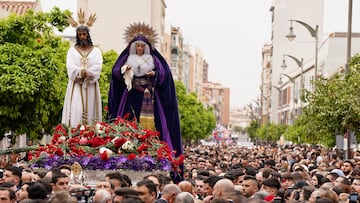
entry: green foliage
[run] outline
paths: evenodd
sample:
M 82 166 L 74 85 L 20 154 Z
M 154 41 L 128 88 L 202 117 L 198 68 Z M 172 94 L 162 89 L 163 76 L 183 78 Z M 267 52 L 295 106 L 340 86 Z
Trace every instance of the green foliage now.
M 205 108 L 203 104 L 197 100 L 197 96 L 193 93 L 187 94 L 185 87 L 180 81 L 175 81 L 175 83 L 177 94 L 179 110 L 180 118 L 180 122 L 181 132 L 183 140 L 188 144 L 192 141 L 205 138 L 209 136 L 209 135 L 215 127 L 216 123 L 215 116 L 212 108 Z
M 290 127 L 286 135 L 295 142 L 297 137 L 301 137 L 299 139 L 300 142 L 316 143 L 328 146 L 334 146 L 335 142 L 335 135 L 338 134 L 342 135 L 349 129 L 353 131 L 358 135 L 360 128 L 360 106 L 358 105 L 360 102 L 360 56 L 358 55 L 352 58 L 352 62 L 349 66 L 349 72 L 345 75 L 338 75 L 329 79 L 319 79 L 316 83 L 316 92 L 305 92 L 304 97 L 304 101 L 309 104 L 304 109 L 303 113 L 295 122 L 294 126 Z
M 251 124 L 246 128 L 246 130 L 248 134 L 251 139 L 251 140 L 255 140 L 257 137 L 257 136 L 256 132 L 259 127 L 259 122 L 257 120 L 253 120 L 249 123 Z
M 104 107 L 108 106 L 108 93 L 110 86 L 110 81 L 112 73 L 112 69 L 118 56 L 118 54 L 113 50 L 109 50 L 111 51 L 104 52 L 103 55 L 103 63 L 102 70 L 99 82 L 100 89 L 101 95 L 102 106 Z M 107 118 L 106 117 L 106 111 L 103 111 L 103 119 Z
M 261 140 L 269 142 L 275 142 L 279 140 L 281 135 L 284 133 L 287 127 L 288 126 L 272 123 L 267 123 L 267 124 L 260 126 L 256 131 L 256 135 L 259 140 Z
M 51 25 L 57 28 L 60 32 L 65 31 L 63 30 L 69 26 L 69 24 L 67 20 L 68 16 L 71 16 L 72 14 L 69 10 L 61 11 L 59 8 L 55 7 L 54 7 L 50 13 L 46 13 L 46 17 L 49 19 L 47 21 L 51 23 Z
M 33 138 L 37 138 L 41 131 L 50 132 L 53 127 L 60 121 L 60 118 L 67 79 L 65 63 L 65 58 L 69 43 L 61 41 L 61 38 L 53 35 L 49 14 L 41 13 L 34 13 L 32 11 L 20 16 L 12 15 L 8 17 L 0 20 L 0 127 L 0 135 L 5 132 L 11 130 L 18 134 L 26 133 Z M 67 26 L 67 22 L 65 23 L 57 22 L 59 28 Z M 65 16 L 67 12 L 62 13 L 57 11 L 58 15 Z
M 30 47 L 33 46 L 37 46 L 37 39 L 42 38 L 51 38 L 53 34 L 53 27 L 48 25 L 54 25 L 57 29 L 61 31 L 70 24 L 66 20 L 67 16 L 71 14 L 71 12 L 67 10 L 62 12 L 56 7 L 49 13 L 42 13 L 44 12 L 35 13 L 30 10 L 25 14 L 20 16 L 13 14 L 6 18 L 0 19 L 0 40 L 1 44 L 5 42 L 25 45 Z M 56 48 L 57 42 L 51 47 Z M 51 45 L 51 43 L 48 44 Z

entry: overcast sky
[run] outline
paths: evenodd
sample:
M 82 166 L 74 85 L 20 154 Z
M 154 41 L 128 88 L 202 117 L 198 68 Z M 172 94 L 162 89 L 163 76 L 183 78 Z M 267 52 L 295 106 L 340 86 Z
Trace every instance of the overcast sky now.
M 269 10 L 272 2 L 271 0 L 165 0 L 167 5 L 166 14 L 166 22 L 181 28 L 185 39 L 193 46 L 198 48 L 203 51 L 205 60 L 209 63 L 209 80 L 213 82 L 219 82 L 224 86 L 230 88 L 230 103 L 231 107 L 240 107 L 248 104 L 259 97 L 260 93 L 261 69 L 261 62 L 262 58 L 261 53 L 262 48 L 265 43 L 270 43 L 271 25 L 271 14 Z M 324 0 L 325 4 L 324 17 L 324 34 L 335 31 L 340 32 L 347 32 L 347 24 L 348 0 Z M 73 0 L 41 0 L 44 10 L 51 8 L 56 5 L 62 9 L 73 9 L 75 4 Z M 360 32 L 360 1 L 353 1 L 353 32 Z
M 271 27 L 271 13 L 269 10 L 273 0 L 225 0 L 221 1 L 215 0 L 167 0 L 167 6 L 166 19 L 172 24 L 181 28 L 186 39 L 203 51 L 205 59 L 209 62 L 209 80 L 215 82 L 220 82 L 225 86 L 230 88 L 231 97 L 230 102 L 231 107 L 245 106 L 260 96 L 261 68 L 262 57 L 261 54 L 262 48 L 265 43 L 270 43 Z M 324 33 L 336 31 L 347 31 L 347 24 L 348 0 L 324 0 L 325 5 L 324 12 Z M 359 1 L 353 1 L 353 32 L 359 32 L 360 19 L 359 18 Z

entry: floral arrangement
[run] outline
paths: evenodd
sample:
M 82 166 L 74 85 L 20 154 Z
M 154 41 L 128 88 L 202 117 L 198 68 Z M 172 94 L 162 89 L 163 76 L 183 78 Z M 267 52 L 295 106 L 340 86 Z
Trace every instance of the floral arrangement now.
M 174 159 L 174 152 L 170 150 L 167 144 L 159 139 L 159 132 L 140 128 L 136 122 L 129 121 L 124 119 L 119 118 L 111 123 L 106 123 L 102 122 L 96 123 L 93 126 L 81 125 L 75 128 L 68 128 L 62 124 L 56 126 L 51 143 L 40 147 L 28 154 L 28 159 L 31 160 L 31 167 L 36 168 L 36 167 L 50 169 L 65 164 L 71 165 L 77 161 L 84 169 L 97 170 L 103 170 L 122 169 L 139 171 L 140 170 L 150 171 L 154 170 L 169 171 L 177 172 L 179 169 L 179 165 L 183 164 L 184 156 L 182 155 Z

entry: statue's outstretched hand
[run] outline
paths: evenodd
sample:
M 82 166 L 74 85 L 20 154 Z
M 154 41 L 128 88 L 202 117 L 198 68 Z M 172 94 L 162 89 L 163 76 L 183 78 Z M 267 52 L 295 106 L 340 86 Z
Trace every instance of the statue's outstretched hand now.
M 151 70 L 153 71 L 150 71 L 144 74 L 147 76 L 150 77 L 154 77 L 155 75 L 155 71 Z
M 132 66 L 131 65 L 127 65 L 126 71 L 127 71 L 131 70 Z

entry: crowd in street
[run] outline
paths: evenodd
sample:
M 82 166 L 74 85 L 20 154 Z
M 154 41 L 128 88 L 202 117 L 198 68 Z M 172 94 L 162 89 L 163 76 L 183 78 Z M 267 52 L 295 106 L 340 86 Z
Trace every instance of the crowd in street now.
M 343 159 L 344 152 L 316 146 L 256 146 L 252 148 L 245 148 L 229 145 L 217 145 L 213 146 L 197 145 L 184 148 L 186 157 L 184 165 L 184 180 L 178 183 L 173 183 L 170 177 L 161 173 L 155 173 L 145 176 L 142 180 L 134 182 L 126 174 L 114 171 L 108 173 L 92 187 L 79 184 L 75 184 L 71 181 L 72 173 L 72 168 L 67 165 L 45 171 L 34 171 L 23 161 L 11 164 L 4 168 L 0 186 L 0 202 L 19 202 L 24 203 L 33 202 L 48 202 L 52 203 L 63 202 L 125 203 L 127 202 L 142 203 L 181 203 L 216 203 L 279 202 L 289 203 L 298 202 L 323 203 L 358 202 L 358 195 L 360 191 L 360 152 L 356 151 L 351 155 L 351 159 Z

